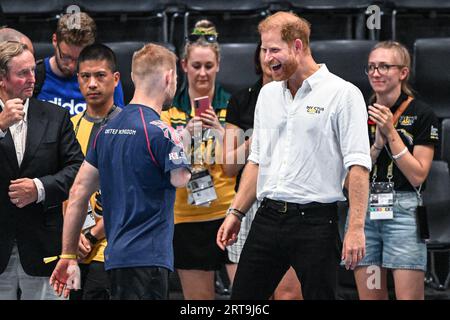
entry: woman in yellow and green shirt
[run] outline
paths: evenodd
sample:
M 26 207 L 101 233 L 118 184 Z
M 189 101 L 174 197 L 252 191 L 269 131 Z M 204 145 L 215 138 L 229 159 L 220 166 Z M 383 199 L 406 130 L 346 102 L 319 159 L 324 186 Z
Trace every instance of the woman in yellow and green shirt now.
M 182 67 L 187 76 L 187 84 L 178 91 L 171 108 L 162 112 L 161 119 L 169 124 L 181 133 L 185 146 L 191 144 L 194 131 L 203 133 L 204 143 L 201 143 L 203 164 L 201 168 L 206 169 L 212 180 L 217 198 L 205 205 L 195 205 L 190 197 L 186 188 L 178 189 L 174 208 L 175 218 L 174 251 L 175 264 L 182 286 L 185 299 L 214 299 L 215 295 L 214 284 L 214 271 L 220 269 L 223 264 L 228 262 L 226 253 L 219 248 L 215 242 L 217 232 L 234 195 L 235 178 L 226 177 L 220 164 L 215 163 L 214 159 L 222 159 L 222 141 L 225 131 L 224 127 L 229 94 L 215 82 L 216 75 L 219 70 L 219 47 L 217 41 L 217 33 L 212 23 L 203 19 L 197 23 L 186 44 L 183 57 L 181 61 Z M 210 109 L 195 117 L 194 98 L 208 96 L 211 103 Z M 215 139 L 207 139 L 208 132 L 213 132 Z

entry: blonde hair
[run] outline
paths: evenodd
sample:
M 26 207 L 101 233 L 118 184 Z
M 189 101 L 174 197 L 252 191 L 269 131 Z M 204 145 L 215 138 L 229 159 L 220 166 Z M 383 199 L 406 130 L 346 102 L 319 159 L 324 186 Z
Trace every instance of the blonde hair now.
M 216 56 L 216 60 L 219 61 L 220 59 L 220 50 L 218 42 L 208 42 L 202 37 L 201 37 L 193 43 L 188 41 L 185 45 L 183 55 L 183 59 L 188 59 L 191 51 L 193 47 L 207 47 L 212 49 Z M 194 28 L 191 34 L 213 35 L 217 36 L 218 34 L 214 24 L 208 20 L 204 19 L 199 21 L 195 24 Z
M 58 43 L 64 42 L 70 45 L 79 46 L 83 47 L 94 43 L 95 41 L 97 29 L 94 20 L 87 14 L 83 12 L 78 12 L 76 13 L 63 15 L 59 20 L 57 24 L 56 35 Z
M 22 54 L 25 50 L 29 51 L 28 47 L 24 44 L 16 41 L 4 41 L 0 43 L 0 76 L 7 76 L 9 69 L 9 63 L 13 58 Z
M 407 48 L 399 42 L 388 40 L 390 41 L 383 41 L 376 44 L 372 49 L 369 55 L 377 49 L 385 49 L 394 50 L 394 51 L 400 59 L 399 64 L 407 68 L 410 72 L 411 68 L 411 58 Z M 410 73 L 409 71 L 406 78 L 402 80 L 401 84 L 401 88 L 402 92 L 403 92 L 409 96 L 414 97 L 414 94 L 412 88 L 409 83 L 409 79 Z
M 260 34 L 268 31 L 274 29 L 280 29 L 281 36 L 282 40 L 289 44 L 296 39 L 300 39 L 303 44 L 303 50 L 309 52 L 310 50 L 309 46 L 310 40 L 311 25 L 306 19 L 302 18 L 297 15 L 293 13 L 281 11 L 269 16 L 259 23 L 258 30 Z
M 150 43 L 139 50 L 133 54 L 132 63 L 132 71 L 133 75 L 140 79 L 159 80 L 162 72 L 168 70 L 173 69 L 176 73 L 176 62 L 177 58 L 175 54 L 166 48 L 162 46 Z

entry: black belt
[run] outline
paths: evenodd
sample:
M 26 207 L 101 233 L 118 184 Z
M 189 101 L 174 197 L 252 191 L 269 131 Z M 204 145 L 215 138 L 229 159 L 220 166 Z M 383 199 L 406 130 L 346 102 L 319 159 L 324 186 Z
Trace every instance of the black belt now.
M 281 213 L 286 213 L 287 211 L 300 210 L 314 209 L 321 208 L 334 207 L 337 205 L 336 202 L 330 203 L 325 203 L 313 202 L 305 204 L 301 204 L 281 201 L 273 200 L 268 198 L 264 198 L 261 205 Z

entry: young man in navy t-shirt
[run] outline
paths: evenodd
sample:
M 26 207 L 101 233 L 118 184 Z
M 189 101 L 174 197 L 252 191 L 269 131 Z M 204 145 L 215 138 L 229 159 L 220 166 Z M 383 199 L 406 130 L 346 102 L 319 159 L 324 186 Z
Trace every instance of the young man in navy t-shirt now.
M 160 113 L 163 105 L 171 101 L 176 89 L 176 58 L 174 54 L 161 46 L 149 44 L 134 54 L 132 66 L 133 80 L 136 88 L 134 96 L 129 105 L 116 117 L 100 130 L 89 153 L 78 174 L 72 189 L 66 214 L 63 238 L 63 252 L 51 278 L 52 283 L 57 293 L 67 295 L 72 288 L 76 286 L 76 279 L 70 271 L 77 265 L 76 255 L 77 243 L 88 197 L 100 186 L 102 190 L 103 216 L 108 245 L 105 251 L 105 267 L 110 276 L 112 299 L 166 299 L 168 295 L 168 271 L 173 269 L 173 208 L 175 197 L 175 187 L 184 187 L 191 177 L 181 141 L 176 131 L 164 124 L 160 119 Z

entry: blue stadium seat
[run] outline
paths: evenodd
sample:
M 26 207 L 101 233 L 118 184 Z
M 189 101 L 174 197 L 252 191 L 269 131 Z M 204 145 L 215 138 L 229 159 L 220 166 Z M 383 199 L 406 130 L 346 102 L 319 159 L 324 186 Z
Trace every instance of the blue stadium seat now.
M 325 40 L 321 41 L 315 41 L 311 42 L 311 49 L 313 57 L 317 63 L 325 63 L 331 72 L 352 83 L 358 87 L 362 92 L 366 100 L 367 101 L 372 91 L 368 80 L 364 70 L 364 66 L 367 65 L 368 58 L 371 48 L 378 42 L 367 40 Z
M 450 177 L 448 165 L 445 161 L 433 161 L 432 166 L 427 181 L 426 189 L 423 193 L 424 204 L 426 205 L 428 214 L 428 221 L 430 233 L 430 239 L 427 244 L 427 248 L 430 255 L 430 260 L 428 272 L 431 276 L 430 285 L 439 289 L 446 289 L 450 281 L 450 267 L 446 274 L 446 279 L 442 281 L 436 273 L 435 253 L 445 251 L 450 251 Z
M 356 11 L 363 12 L 367 7 L 371 5 L 374 1 L 364 0 L 308 0 L 296 1 L 292 0 L 294 1 L 289 1 L 294 9 L 298 9 L 304 11 L 320 11 L 325 10 L 354 12 Z
M 153 0 L 155 1 L 141 0 L 126 1 L 120 0 L 97 1 L 85 0 L 78 0 L 75 3 L 80 9 L 93 17 L 97 24 L 101 41 L 127 41 L 128 39 L 139 40 L 159 41 L 168 42 L 168 20 L 165 11 L 166 4 L 169 0 Z M 67 0 L 63 0 L 66 6 L 71 5 L 75 1 Z M 114 40 L 109 33 L 115 34 L 119 40 Z M 102 34 L 102 30 L 108 30 Z
M 254 63 L 253 59 L 257 44 L 255 43 L 226 43 L 220 45 L 221 55 L 220 70 L 217 76 L 217 80 L 225 89 L 231 93 L 234 93 L 239 90 L 251 86 L 259 78 L 255 73 Z
M 165 9 L 165 5 L 167 1 L 161 0 L 135 0 L 131 1 L 115 0 L 102 1 L 82 0 L 73 1 L 69 0 L 65 0 L 66 5 L 76 4 L 85 11 L 90 13 L 107 15 L 110 14 L 136 14 L 145 15 L 156 12 L 161 12 Z
M 62 11 L 64 5 L 62 0 L 49 0 L 41 1 L 37 4 L 35 0 L 2 0 L 1 3 L 2 8 L 5 15 L 46 15 L 48 16 L 59 13 Z
M 121 80 L 123 88 L 125 104 L 128 104 L 132 97 L 134 92 L 134 87 L 133 83 L 131 79 L 131 65 L 133 53 L 143 47 L 145 43 L 143 42 L 135 42 L 129 41 L 127 42 L 110 42 L 105 44 L 113 50 L 116 55 L 118 64 L 118 68 L 121 75 Z M 159 43 L 162 45 L 174 52 L 175 52 L 175 48 L 171 44 L 167 43 Z
M 398 20 L 399 14 L 407 15 L 412 13 L 427 14 L 434 16 L 438 14 L 448 14 L 450 11 L 450 1 L 436 0 L 425 0 L 427 1 L 419 0 L 391 0 L 387 1 L 392 8 L 391 25 L 392 23 L 392 39 L 397 39 Z M 448 19 L 446 15 L 442 18 Z M 423 24 L 421 27 L 423 28 Z
M 449 88 L 450 78 L 450 58 L 450 38 L 432 38 L 428 39 L 417 39 L 414 45 L 414 60 L 415 88 L 423 99 L 429 103 L 439 118 L 450 118 L 450 92 Z
M 230 17 L 235 16 L 244 16 L 248 18 L 251 16 L 261 16 L 265 14 L 269 6 L 265 1 L 259 0 L 229 0 L 225 1 L 221 0 L 210 0 L 206 1 L 202 0 L 191 0 L 183 2 L 185 7 L 184 20 L 184 35 L 187 36 L 190 28 L 190 17 L 193 15 L 218 15 Z
M 40 59 L 47 58 L 45 57 L 53 56 L 54 52 L 54 49 L 52 44 L 49 40 L 48 42 L 34 42 L 33 45 L 35 52 L 35 57 L 36 61 Z
M 449 163 L 450 165 L 450 119 L 444 119 L 442 122 L 442 129 L 440 134 L 441 144 L 441 160 L 446 161 L 448 165 Z

